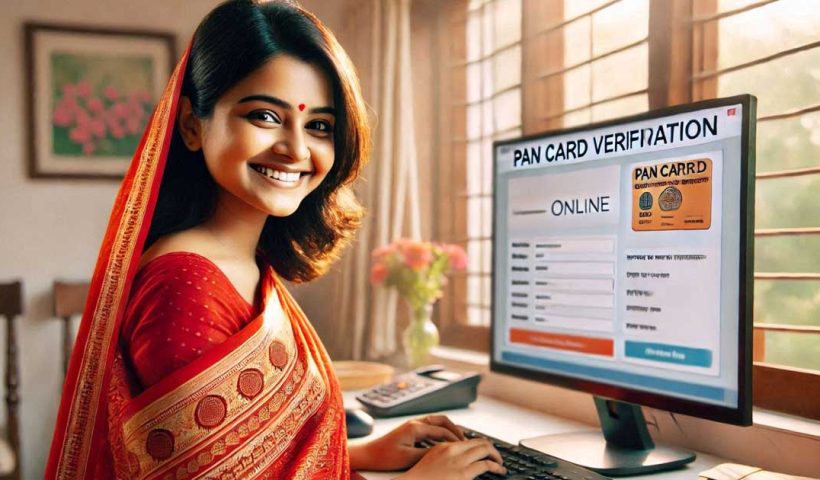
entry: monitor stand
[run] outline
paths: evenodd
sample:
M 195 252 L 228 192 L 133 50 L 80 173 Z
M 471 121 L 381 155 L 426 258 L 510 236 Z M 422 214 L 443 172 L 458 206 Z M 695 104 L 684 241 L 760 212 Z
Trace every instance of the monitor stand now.
M 647 429 L 643 414 L 640 407 L 632 404 L 594 397 L 603 435 L 599 432 L 585 432 L 548 435 L 522 440 L 521 445 L 582 466 L 605 475 L 615 476 L 643 474 L 681 467 L 695 459 L 695 453 L 673 447 L 655 446 Z

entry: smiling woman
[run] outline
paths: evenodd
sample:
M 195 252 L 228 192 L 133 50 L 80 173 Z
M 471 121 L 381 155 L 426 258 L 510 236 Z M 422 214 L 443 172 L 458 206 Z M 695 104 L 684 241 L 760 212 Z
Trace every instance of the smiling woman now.
M 278 273 L 293 281 L 308 281 L 324 272 L 358 226 L 363 211 L 348 186 L 358 175 L 370 144 L 364 104 L 352 64 L 329 30 L 313 28 L 310 13 L 296 14 L 293 8 L 275 2 L 260 5 L 255 16 L 212 15 L 201 24 L 195 36 L 180 99 L 180 111 L 157 204 L 157 212 L 146 243 L 150 247 L 163 236 L 155 252 L 175 247 L 168 235 L 193 229 L 186 237 L 199 233 L 205 237 L 219 231 L 220 220 L 216 205 L 224 204 L 231 215 L 241 214 L 234 209 L 242 202 L 256 209 L 240 208 L 248 222 L 258 223 L 262 213 L 264 222 L 263 233 L 239 246 L 246 256 L 260 253 Z M 266 177 L 279 176 L 274 183 L 249 175 L 267 168 Z M 298 186 L 282 178 L 300 172 Z M 306 104 L 305 111 L 292 107 Z M 283 190 L 294 185 L 294 191 Z
M 497 451 L 485 440 L 468 440 L 446 417 L 434 416 L 406 423 L 384 437 L 348 450 L 341 391 L 320 338 L 279 279 L 309 281 L 325 271 L 356 230 L 363 211 L 349 187 L 367 158 L 369 139 L 364 104 L 351 63 L 331 33 L 313 15 L 290 3 L 235 0 L 221 4 L 202 21 L 157 106 L 118 194 L 91 284 L 88 302 L 69 365 L 46 473 L 46 478 L 229 478 L 348 479 L 354 469 L 386 470 L 413 467 L 405 478 L 461 478 L 465 472 L 503 471 Z M 414 446 L 425 440 L 453 440 L 428 450 Z
M 209 119 L 199 119 L 193 112 L 189 98 L 182 97 L 179 126 L 186 145 L 191 151 L 201 148 L 208 171 L 220 187 L 218 200 L 220 204 L 235 204 L 236 209 L 246 209 L 263 224 L 267 216 L 285 217 L 294 213 L 305 198 L 322 183 L 334 164 L 333 126 L 335 119 L 331 89 L 325 74 L 318 66 L 304 62 L 288 54 L 280 54 L 269 60 L 227 91 L 217 102 Z M 304 111 L 293 108 L 297 99 L 319 107 Z M 208 228 L 211 222 L 206 222 L 199 228 Z

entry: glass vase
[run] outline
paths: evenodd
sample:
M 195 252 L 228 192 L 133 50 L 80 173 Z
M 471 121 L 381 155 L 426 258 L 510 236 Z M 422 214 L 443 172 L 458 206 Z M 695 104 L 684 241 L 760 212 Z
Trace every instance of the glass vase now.
M 427 363 L 431 349 L 439 344 L 439 333 L 437 328 L 432 321 L 432 314 L 433 304 L 429 303 L 417 308 L 410 306 L 410 311 L 411 317 L 410 322 L 403 332 L 402 337 L 402 342 L 407 362 L 409 368 L 416 368 Z

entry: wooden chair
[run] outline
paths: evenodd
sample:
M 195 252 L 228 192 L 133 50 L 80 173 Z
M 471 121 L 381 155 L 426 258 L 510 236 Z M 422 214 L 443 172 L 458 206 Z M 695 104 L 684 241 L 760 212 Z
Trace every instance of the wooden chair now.
M 18 360 L 15 323 L 15 318 L 22 313 L 22 288 L 19 280 L 11 283 L 0 283 L 0 315 L 6 322 L 6 369 L 5 376 L 7 423 L 6 428 L 6 438 L 0 440 L 5 445 L 0 445 L 0 479 L 20 480 L 20 452 L 18 407 L 19 399 L 18 395 L 19 383 Z
M 67 370 L 68 364 L 72 349 L 74 338 L 73 317 L 82 314 L 84 309 L 89 287 L 89 282 L 77 282 L 55 281 L 53 287 L 54 315 L 63 320 L 63 369 L 64 375 Z

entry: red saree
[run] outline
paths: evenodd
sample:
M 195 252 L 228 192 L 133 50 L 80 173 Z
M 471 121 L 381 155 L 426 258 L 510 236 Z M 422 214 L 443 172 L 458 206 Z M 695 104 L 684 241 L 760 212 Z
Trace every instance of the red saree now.
M 141 267 L 134 279 L 120 337 L 123 352 L 139 383 L 134 390 L 140 391 L 151 386 L 194 360 L 240 331 L 262 311 L 261 290 L 257 294 L 253 304 L 248 303 L 236 290 L 231 282 L 215 264 L 205 257 L 191 252 L 173 252 L 158 256 Z
M 166 479 L 207 478 L 222 479 L 307 478 L 348 479 L 350 475 L 341 393 L 326 352 L 306 317 L 269 266 L 264 268 L 258 297 L 261 312 L 236 333 L 141 391 L 139 378 L 119 340 L 132 285 L 155 206 L 177 110 L 177 102 L 188 55 L 187 51 L 177 66 L 151 118 L 117 196 L 96 265 L 84 313 L 67 374 L 46 471 L 46 478 L 73 479 Z

